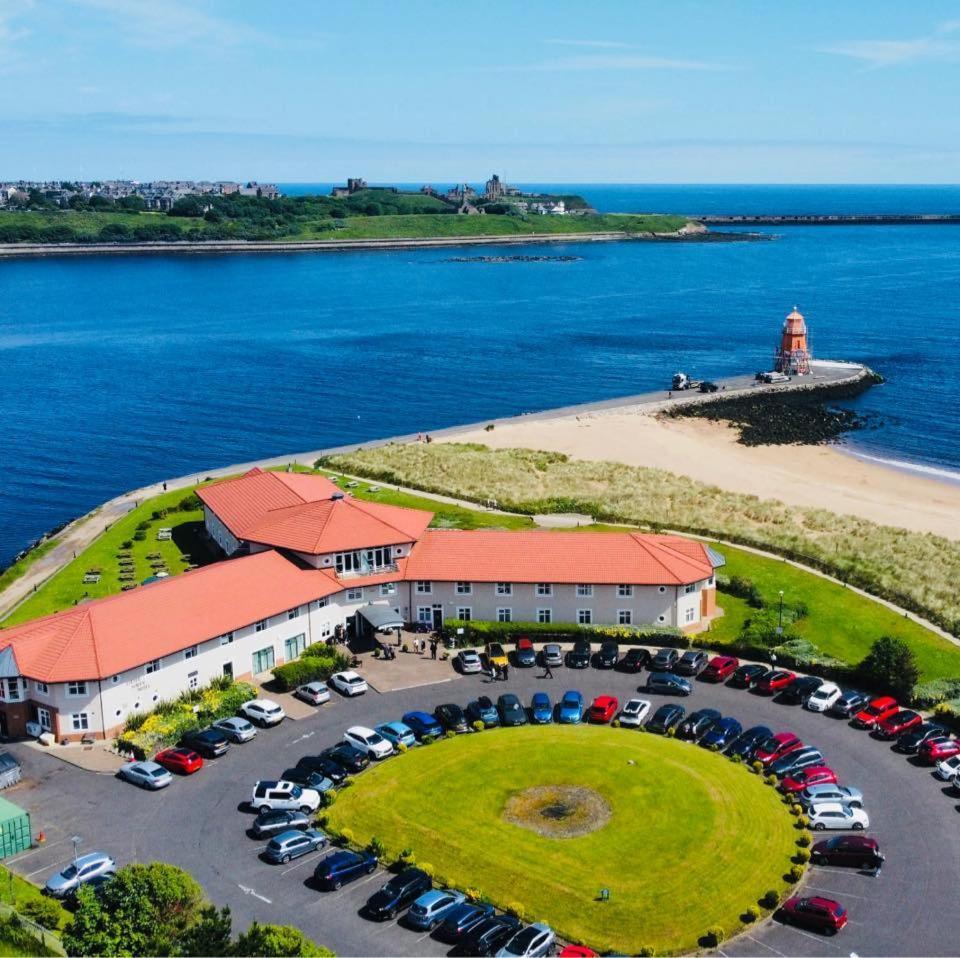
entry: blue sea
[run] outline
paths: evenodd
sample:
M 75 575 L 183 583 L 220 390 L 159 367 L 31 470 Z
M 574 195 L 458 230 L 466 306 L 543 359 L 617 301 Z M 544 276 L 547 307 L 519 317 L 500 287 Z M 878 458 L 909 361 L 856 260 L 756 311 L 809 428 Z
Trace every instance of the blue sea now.
M 960 226 L 844 227 L 781 227 L 774 241 L 715 244 L 617 243 L 525 246 L 523 255 L 577 255 L 577 262 L 453 263 L 450 256 L 496 254 L 500 248 L 250 256 L 91 257 L 0 262 L 0 361 L 3 418 L 0 441 L 0 565 L 46 530 L 123 491 L 149 482 L 231 463 L 661 388 L 677 368 L 707 378 L 768 367 L 784 315 L 797 303 L 807 318 L 816 357 L 864 361 L 888 379 L 854 403 L 877 418 L 877 427 L 857 435 L 852 447 L 866 455 L 960 478 L 960 301 Z M 582 193 L 598 210 L 710 212 L 960 212 L 960 187 L 721 187 L 542 185 L 543 189 Z

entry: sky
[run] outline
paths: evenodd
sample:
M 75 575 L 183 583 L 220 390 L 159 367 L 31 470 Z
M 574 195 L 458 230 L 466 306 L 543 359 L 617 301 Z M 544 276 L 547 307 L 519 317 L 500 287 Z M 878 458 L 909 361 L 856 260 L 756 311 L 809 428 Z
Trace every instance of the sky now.
M 960 3 L 883 0 L 736 2 L 729 0 L 455 0 L 337 0 L 0 0 L 0 179 L 206 178 L 293 182 L 332 182 L 358 175 L 377 183 L 481 181 L 493 170 L 518 183 L 956 183 L 960 166 Z

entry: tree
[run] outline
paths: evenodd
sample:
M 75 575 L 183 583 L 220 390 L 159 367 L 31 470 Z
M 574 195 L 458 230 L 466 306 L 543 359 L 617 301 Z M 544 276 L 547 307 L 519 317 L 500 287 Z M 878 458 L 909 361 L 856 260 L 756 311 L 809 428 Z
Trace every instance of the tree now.
M 236 954 L 231 938 L 232 926 L 231 912 L 228 906 L 218 911 L 214 906 L 207 906 L 202 909 L 196 922 L 180 935 L 176 943 L 176 953 L 181 956 L 198 956 L 211 956 L 215 958 Z
M 858 671 L 866 682 L 879 690 L 888 690 L 902 701 L 909 701 L 920 676 L 913 651 L 901 640 L 885 636 L 876 640 L 871 647 L 870 651 L 860 664 Z
M 247 931 L 239 936 L 233 949 L 236 955 L 254 958 L 270 958 L 275 955 L 281 958 L 325 958 L 334 954 L 327 949 L 319 946 L 304 936 L 300 930 L 292 926 L 265 924 L 254 922 Z

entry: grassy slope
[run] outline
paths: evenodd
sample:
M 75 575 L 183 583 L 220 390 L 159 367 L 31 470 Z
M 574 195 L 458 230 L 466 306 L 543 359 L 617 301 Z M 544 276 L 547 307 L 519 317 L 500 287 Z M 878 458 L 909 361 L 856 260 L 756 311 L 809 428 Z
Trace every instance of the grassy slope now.
M 11 905 L 18 910 L 26 902 L 46 898 L 38 886 L 15 874 L 4 866 L 0 866 L 0 901 Z M 71 920 L 71 914 L 65 909 L 61 909 L 61 913 L 58 927 L 61 931 Z
M 479 889 L 502 907 L 519 901 L 531 920 L 544 919 L 566 937 L 630 955 L 646 945 L 660 953 L 696 951 L 697 938 L 718 923 L 730 934 L 739 924 L 739 915 L 769 888 L 782 888 L 797 833 L 778 796 L 742 767 L 691 745 L 633 731 L 583 726 L 552 726 L 490 731 L 418 749 L 366 772 L 331 808 L 330 821 L 339 830 L 349 826 L 359 843 L 377 835 L 394 854 L 407 846 L 458 887 Z M 579 838 L 550 840 L 502 819 L 505 800 L 516 790 L 549 784 L 574 784 L 594 789 L 606 799 L 614 814 L 607 826 Z M 610 902 L 595 901 L 601 887 L 611 889 Z M 509 849 L 509 854 L 491 854 L 491 849 Z

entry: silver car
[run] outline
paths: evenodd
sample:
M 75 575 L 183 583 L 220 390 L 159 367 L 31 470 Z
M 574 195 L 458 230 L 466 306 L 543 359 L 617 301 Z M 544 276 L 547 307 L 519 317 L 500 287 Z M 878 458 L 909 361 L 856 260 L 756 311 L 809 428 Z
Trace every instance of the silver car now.
M 173 779 L 172 774 L 164 767 L 153 761 L 135 761 L 124 764 L 117 773 L 119 777 L 143 788 L 150 790 L 157 790 L 169 786 Z
M 482 663 L 480 657 L 476 651 L 472 649 L 458 651 L 457 658 L 457 664 L 459 671 L 463 674 L 475 674 L 482 672 Z
M 229 717 L 215 721 L 212 726 L 219 730 L 230 740 L 237 743 L 244 743 L 253 739 L 257 735 L 257 730 L 251 722 L 244 718 L 238 717 Z
M 107 853 L 93 852 L 79 857 L 67 867 L 47 880 L 44 891 L 53 897 L 64 898 L 80 886 L 102 875 L 113 875 L 116 870 L 116 863 Z
M 291 829 L 281 833 L 270 840 L 264 852 L 264 858 L 273 863 L 286 863 L 293 859 L 317 850 L 327 843 L 327 837 L 323 832 L 313 829 L 302 830 Z
M 497 954 L 506 958 L 534 958 L 551 954 L 555 940 L 555 934 L 548 924 L 538 922 L 517 931 L 501 948 Z
M 551 643 L 544 646 L 542 652 L 543 664 L 551 667 L 558 666 L 562 666 L 563 662 L 563 654 L 560 645 Z
M 329 702 L 330 698 L 330 690 L 323 682 L 315 681 L 304 684 L 296 689 L 294 696 L 314 706 Z
M 809 787 L 801 791 L 798 796 L 800 803 L 805 806 L 821 803 L 838 803 L 853 807 L 863 807 L 863 796 L 861 791 L 854 787 L 835 784 L 817 784 Z

